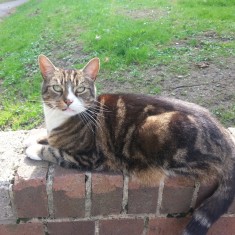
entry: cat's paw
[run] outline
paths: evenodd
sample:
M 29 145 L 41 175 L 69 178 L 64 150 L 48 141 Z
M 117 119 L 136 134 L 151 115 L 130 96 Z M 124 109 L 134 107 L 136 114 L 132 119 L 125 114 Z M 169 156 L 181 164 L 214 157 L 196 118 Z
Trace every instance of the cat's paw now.
M 29 159 L 38 160 L 43 160 L 40 157 L 40 153 L 42 149 L 43 146 L 39 144 L 34 144 L 30 146 L 26 149 L 26 153 L 27 157 L 31 158 Z

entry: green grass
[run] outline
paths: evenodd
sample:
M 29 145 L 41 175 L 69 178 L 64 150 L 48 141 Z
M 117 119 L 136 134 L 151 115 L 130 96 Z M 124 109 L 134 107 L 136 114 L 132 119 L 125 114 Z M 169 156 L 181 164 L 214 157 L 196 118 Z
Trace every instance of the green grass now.
M 0 0 L 0 4 L 3 3 L 11 1 L 12 0 Z
M 222 108 L 218 108 L 220 109 L 213 110 L 213 113 L 220 119 L 222 123 L 228 123 L 226 122 L 235 123 L 235 105 L 233 105 L 235 104 L 231 105 L 230 109 Z
M 168 0 L 139 0 L 135 1 L 123 0 L 102 1 L 96 0 L 85 1 L 63 0 L 59 2 L 54 0 L 46 1 L 33 0 L 18 8 L 16 13 L 0 23 L 0 90 L 1 94 L 0 107 L 0 129 L 18 129 L 23 128 L 28 129 L 38 125 L 43 120 L 40 98 L 40 88 L 41 78 L 37 66 L 37 56 L 42 53 L 46 54 L 54 61 L 62 61 L 71 60 L 71 64 L 78 67 L 94 56 L 100 56 L 102 64 L 101 74 L 114 78 L 116 73 L 119 78 L 119 83 L 123 82 L 124 76 L 119 76 L 118 71 L 127 71 L 132 67 L 136 73 L 130 76 L 144 76 L 144 69 L 154 66 L 161 65 L 169 66 L 170 70 L 176 73 L 187 73 L 187 66 L 189 62 L 207 61 L 235 55 L 235 13 L 234 0 L 180 0 L 176 1 Z M 218 37 L 229 39 L 210 41 L 203 39 L 200 43 L 200 51 L 197 47 L 200 36 L 209 31 L 215 32 Z M 132 15 L 144 10 L 148 12 L 152 10 L 156 13 L 154 17 L 146 15 L 146 17 L 134 17 Z M 151 85 L 145 91 L 153 94 L 161 92 L 161 87 Z M 180 47 L 175 46 L 175 42 L 180 42 L 184 41 Z M 99 84 L 101 90 L 103 85 Z

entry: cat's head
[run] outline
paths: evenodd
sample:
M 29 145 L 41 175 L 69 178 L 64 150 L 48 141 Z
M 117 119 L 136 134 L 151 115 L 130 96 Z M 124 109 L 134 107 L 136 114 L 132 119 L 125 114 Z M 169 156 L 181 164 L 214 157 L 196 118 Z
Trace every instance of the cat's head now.
M 45 106 L 54 110 L 60 111 L 64 114 L 69 116 L 73 116 L 82 112 L 83 112 L 89 108 L 94 104 L 96 97 L 96 89 L 94 83 L 99 71 L 99 65 L 100 63 L 98 58 L 94 58 L 88 62 L 86 66 L 82 69 L 78 70 L 74 69 L 63 69 L 55 67 L 51 61 L 44 55 L 39 55 L 39 65 L 43 79 L 42 90 L 42 98 Z

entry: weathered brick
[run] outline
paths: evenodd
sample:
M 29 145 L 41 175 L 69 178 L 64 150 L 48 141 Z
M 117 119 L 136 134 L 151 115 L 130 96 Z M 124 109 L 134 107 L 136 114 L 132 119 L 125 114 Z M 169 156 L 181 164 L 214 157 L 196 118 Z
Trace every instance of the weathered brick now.
M 160 213 L 166 214 L 177 213 L 188 212 L 190 208 L 191 203 L 194 190 L 194 181 L 188 180 L 184 177 L 173 177 L 175 178 L 170 178 L 166 180 L 165 181 L 164 190 L 163 188 L 162 204 L 160 209 Z
M 26 223 L 24 224 L 10 224 L 0 225 L 0 235 L 44 235 L 45 233 L 44 234 L 43 224 L 41 223 Z
M 55 175 L 53 185 L 53 194 L 54 212 L 56 218 L 67 217 L 85 217 L 85 174 L 76 170 L 66 169 L 56 166 L 55 171 Z
M 48 163 L 39 161 L 35 161 L 25 158 L 18 169 L 17 173 L 15 177 L 15 182 L 13 186 L 14 203 L 18 217 L 22 218 L 43 217 L 48 216 L 47 198 L 46 185 L 46 178 L 48 167 Z
M 94 235 L 95 233 L 95 222 L 93 221 L 73 221 L 69 222 L 49 222 L 47 225 L 48 230 L 48 234 L 53 235 Z
M 206 199 L 212 195 L 215 190 L 217 186 L 217 182 L 215 181 L 210 182 L 201 184 L 199 190 L 196 202 L 196 207 L 197 207 Z
M 221 217 L 210 229 L 208 233 L 208 235 L 234 235 L 235 233 L 235 217 Z
M 189 218 L 156 218 L 154 219 L 150 219 L 149 224 L 148 231 L 147 235 L 181 235 L 184 229 L 189 221 Z
M 96 173 L 92 174 L 92 203 L 91 214 L 94 215 L 101 215 L 118 214 L 121 212 L 122 206 L 123 183 L 123 177 L 122 175 L 103 173 L 101 174 Z
M 152 185 L 145 186 L 140 183 L 136 179 L 132 178 L 129 182 L 128 201 L 128 213 L 130 214 L 151 213 L 156 213 L 157 204 L 158 196 L 158 189 L 159 187 L 154 184 Z
M 214 181 L 211 181 L 213 182 L 201 184 L 200 188 L 199 189 L 198 195 L 196 203 L 196 207 L 198 207 L 203 201 L 211 196 L 215 191 L 217 187 L 218 182 Z M 235 212 L 235 200 L 234 198 L 233 202 L 229 208 L 227 213 L 230 214 L 234 214 Z
M 25 131 L 10 131 L 4 132 L 0 131 L 0 223 L 10 223 L 15 220 L 15 216 L 14 209 L 12 206 L 13 202 L 11 196 L 11 186 L 12 188 L 11 182 L 14 182 L 15 171 L 19 166 L 21 161 L 25 158 L 25 154 L 23 151 L 23 143 L 25 136 L 26 138 L 27 132 Z
M 15 220 L 14 209 L 12 206 L 12 204 L 10 194 L 11 187 L 10 184 L 1 185 L 1 181 L 0 184 L 0 219 L 0 225 L 4 220 L 4 222 L 8 221 L 9 222 L 13 220 Z
M 100 221 L 100 230 L 99 235 L 128 235 L 132 234 L 137 235 L 141 235 L 143 234 L 144 226 L 144 221 L 141 219 L 118 219 L 120 220 L 114 219 L 116 220 L 106 220 Z

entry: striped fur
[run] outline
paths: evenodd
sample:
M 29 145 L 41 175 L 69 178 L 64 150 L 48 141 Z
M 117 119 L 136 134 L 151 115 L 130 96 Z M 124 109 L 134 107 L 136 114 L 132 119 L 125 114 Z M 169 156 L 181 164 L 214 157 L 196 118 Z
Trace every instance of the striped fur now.
M 205 201 L 194 213 L 192 219 L 182 235 L 204 235 L 212 225 L 222 214 L 226 212 L 235 195 L 235 145 L 229 133 L 211 116 L 207 110 L 194 104 L 174 99 L 136 94 L 103 94 L 96 98 L 94 82 L 99 69 L 99 62 L 97 58 L 93 59 L 81 70 L 65 70 L 57 68 L 44 56 L 40 56 L 39 63 L 43 78 L 42 95 L 46 112 L 45 116 L 48 132 L 47 145 L 45 140 L 27 148 L 28 156 L 37 160 L 41 159 L 56 163 L 64 167 L 85 170 L 101 170 L 106 169 L 126 171 L 141 178 L 144 183 L 155 181 L 159 178 L 170 175 L 181 175 L 202 181 L 218 180 L 218 186 L 213 195 Z M 75 100 L 68 102 L 68 97 L 75 97 L 80 103 L 81 107 L 76 110 L 73 106 Z M 67 113 L 68 109 L 75 110 L 75 114 Z M 59 84 L 60 88 L 52 87 Z M 61 92 L 54 91 L 62 88 Z M 70 96 L 72 91 L 75 96 Z M 54 123 L 53 120 L 61 120 Z

